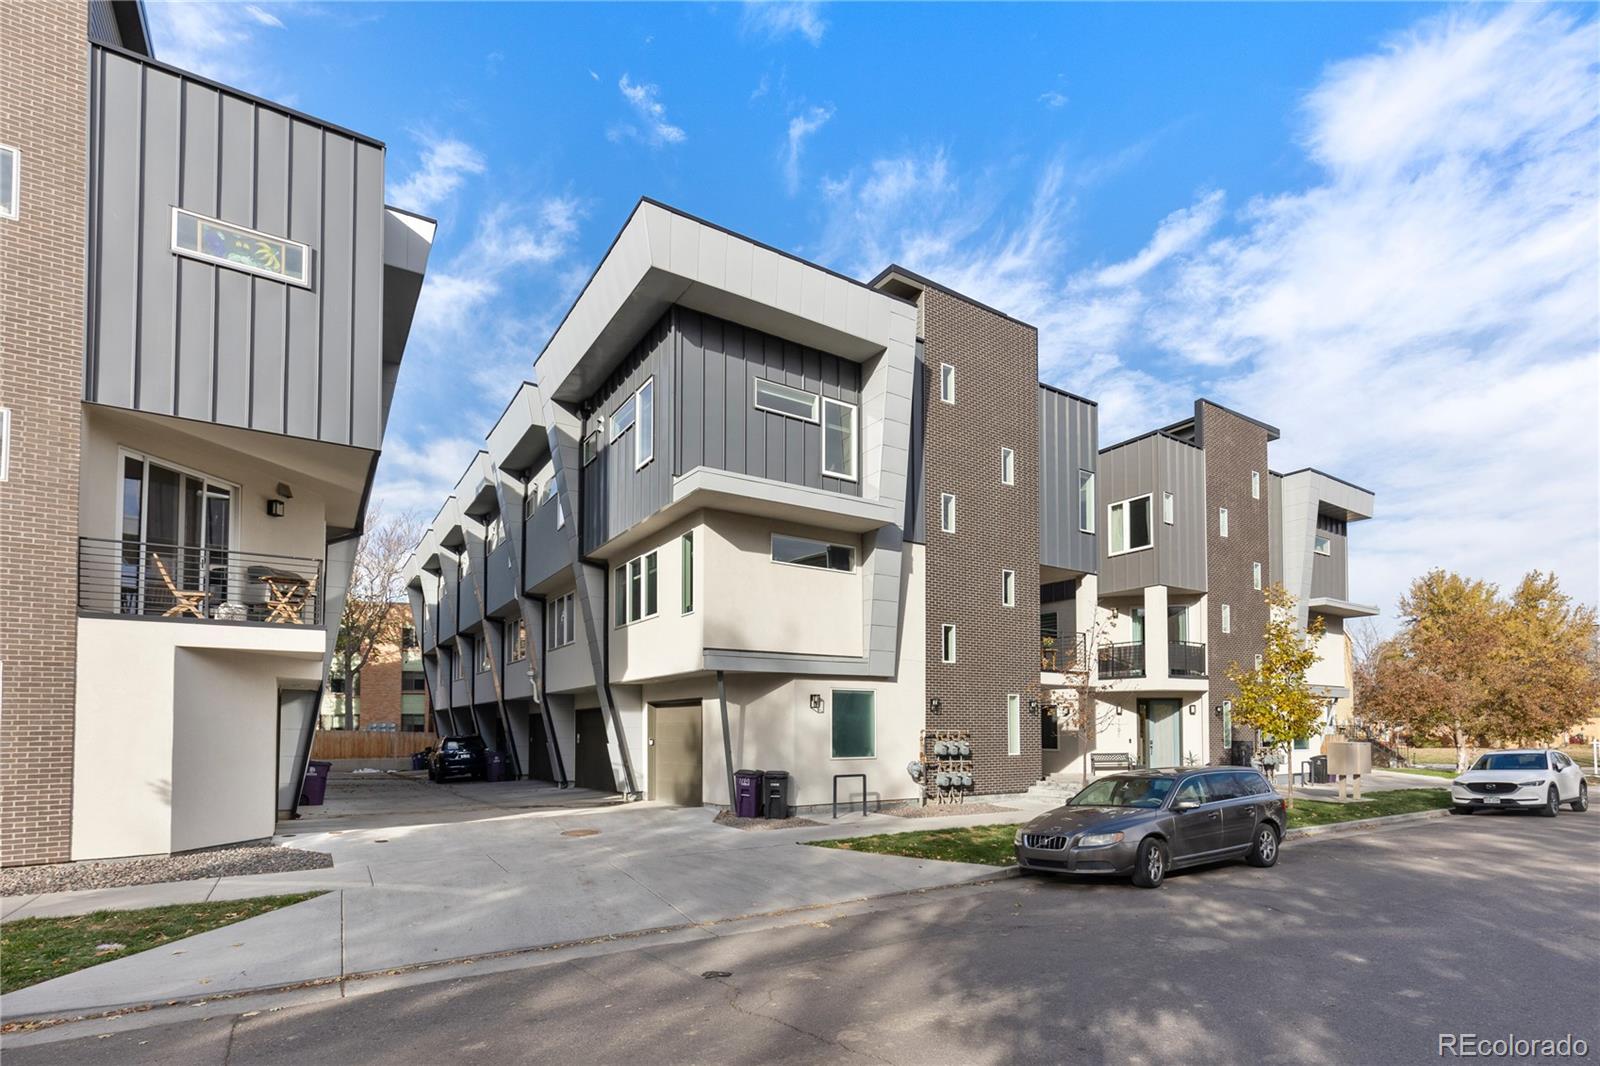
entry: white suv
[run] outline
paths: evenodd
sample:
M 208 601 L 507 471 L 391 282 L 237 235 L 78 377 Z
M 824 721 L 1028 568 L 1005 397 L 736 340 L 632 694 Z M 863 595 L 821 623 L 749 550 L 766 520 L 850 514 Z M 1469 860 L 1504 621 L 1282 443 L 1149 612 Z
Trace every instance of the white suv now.
M 1451 783 L 1452 813 L 1467 814 L 1480 809 L 1509 808 L 1535 808 L 1539 814 L 1554 817 L 1562 804 L 1569 804 L 1574 811 L 1586 811 L 1588 786 L 1579 767 L 1564 753 L 1548 749 L 1524 749 L 1485 753 L 1464 773 Z

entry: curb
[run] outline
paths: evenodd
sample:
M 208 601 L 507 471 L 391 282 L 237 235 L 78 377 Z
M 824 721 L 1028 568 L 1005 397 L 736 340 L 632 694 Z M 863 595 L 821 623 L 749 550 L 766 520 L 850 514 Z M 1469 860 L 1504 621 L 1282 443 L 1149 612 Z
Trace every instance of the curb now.
M 1297 841 L 1344 833 L 1375 830 L 1394 825 L 1400 825 L 1434 819 L 1451 813 L 1448 807 L 1440 809 L 1354 820 L 1319 826 L 1304 827 L 1287 831 L 1282 838 L 1283 842 Z

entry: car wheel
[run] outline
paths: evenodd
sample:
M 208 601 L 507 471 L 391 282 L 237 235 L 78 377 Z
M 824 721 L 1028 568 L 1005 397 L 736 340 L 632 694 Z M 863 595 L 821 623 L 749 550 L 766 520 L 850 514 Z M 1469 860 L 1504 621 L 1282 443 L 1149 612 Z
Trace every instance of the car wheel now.
M 1571 809 L 1576 812 L 1583 812 L 1587 810 L 1588 806 L 1588 787 L 1586 781 L 1580 781 L 1577 797 L 1571 804 Z
M 1474 813 L 1475 808 L 1469 805 L 1453 804 L 1450 809 L 1451 813 L 1457 815 L 1469 815 Z
M 1279 850 L 1279 835 L 1275 826 L 1269 823 L 1264 823 L 1257 827 L 1252 848 L 1245 858 L 1251 866 L 1266 868 L 1275 865 Z
M 1134 885 L 1145 888 L 1157 888 L 1163 882 L 1167 869 L 1168 855 L 1166 847 L 1162 841 L 1152 837 L 1142 841 L 1138 849 L 1132 880 Z
M 1558 790 L 1552 785 L 1548 790 L 1547 801 L 1538 811 L 1541 816 L 1550 817 L 1555 817 L 1559 810 L 1560 804 Z
M 427 771 L 427 777 L 430 782 L 437 783 L 439 779 L 434 768 L 430 766 Z

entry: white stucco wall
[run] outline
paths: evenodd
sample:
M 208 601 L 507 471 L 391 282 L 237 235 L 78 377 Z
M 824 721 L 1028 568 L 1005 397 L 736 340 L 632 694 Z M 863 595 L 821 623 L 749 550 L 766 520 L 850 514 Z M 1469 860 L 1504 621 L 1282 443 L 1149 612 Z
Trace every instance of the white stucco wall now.
M 194 623 L 118 618 L 81 618 L 78 627 L 72 857 L 76 860 L 158 853 L 271 835 L 275 798 L 279 680 L 298 686 L 321 676 L 324 631 L 307 627 Z
M 611 617 L 609 670 L 612 683 L 633 683 L 703 670 L 703 635 L 708 603 L 705 594 L 709 561 L 705 557 L 710 535 L 697 515 L 676 524 L 629 549 L 621 557 L 610 562 L 613 583 L 617 566 L 654 551 L 657 557 L 657 615 L 619 627 Z M 694 537 L 694 608 L 686 615 L 682 610 L 683 565 L 681 539 L 686 533 Z M 608 590 L 608 597 L 614 597 L 614 587 Z

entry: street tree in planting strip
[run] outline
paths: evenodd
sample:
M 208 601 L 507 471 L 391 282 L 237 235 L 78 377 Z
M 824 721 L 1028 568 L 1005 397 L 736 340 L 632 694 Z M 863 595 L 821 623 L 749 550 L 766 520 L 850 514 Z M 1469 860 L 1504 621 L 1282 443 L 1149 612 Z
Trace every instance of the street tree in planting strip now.
M 1264 592 L 1268 615 L 1260 666 L 1243 671 L 1236 662 L 1229 665 L 1228 675 L 1239 690 L 1233 701 L 1232 719 L 1235 725 L 1257 729 L 1266 749 L 1283 751 L 1283 765 L 1288 766 L 1293 742 L 1307 740 L 1318 731 L 1323 720 L 1325 699 L 1312 690 L 1306 675 L 1318 659 L 1317 648 L 1325 627 L 1320 616 L 1314 617 L 1302 632 L 1296 624 L 1295 599 L 1280 585 L 1275 584 Z M 1286 804 L 1293 806 L 1293 776 L 1290 772 Z

